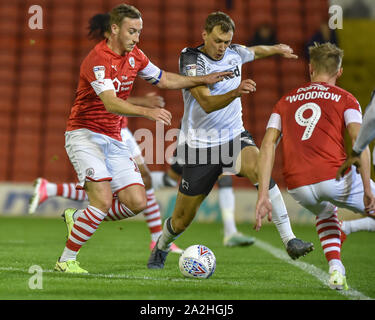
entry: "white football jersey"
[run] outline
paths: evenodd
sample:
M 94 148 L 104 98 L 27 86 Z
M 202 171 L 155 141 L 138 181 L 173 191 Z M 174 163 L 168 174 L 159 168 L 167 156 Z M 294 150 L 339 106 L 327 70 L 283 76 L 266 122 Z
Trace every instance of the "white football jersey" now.
M 205 148 L 217 146 L 227 142 L 231 140 L 245 130 L 243 126 L 241 98 L 237 98 L 224 108 L 207 114 L 192 95 L 188 89 L 183 89 L 184 109 L 184 114 L 181 125 L 181 130 L 179 138 L 179 144 L 187 143 L 191 148 Z M 227 78 L 220 82 L 208 86 L 212 95 L 222 95 L 238 87 L 241 82 L 241 72 L 242 64 L 254 60 L 254 52 L 241 45 L 233 44 L 227 48 L 224 57 L 220 60 L 214 60 L 200 50 L 201 47 L 193 48 L 185 48 L 181 53 L 179 62 L 180 66 L 180 74 L 188 76 L 197 76 L 210 74 L 216 72 L 233 71 L 235 77 L 231 78 Z

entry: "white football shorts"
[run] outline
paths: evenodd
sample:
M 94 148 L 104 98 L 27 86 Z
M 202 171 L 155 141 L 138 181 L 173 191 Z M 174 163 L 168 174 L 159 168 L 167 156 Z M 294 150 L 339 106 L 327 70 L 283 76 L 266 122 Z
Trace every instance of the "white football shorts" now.
M 133 159 L 137 161 L 138 164 L 143 164 L 144 160 L 142 156 L 142 153 L 133 135 L 129 129 L 127 128 L 122 128 L 121 130 L 121 134 L 123 142 L 127 145 L 130 151 L 130 153 Z
M 96 133 L 87 129 L 80 129 L 76 130 L 65 132 L 65 148 L 72 164 L 77 174 L 78 180 L 77 189 L 83 188 L 86 181 L 110 181 L 111 187 L 114 194 L 129 186 L 137 184 L 144 186 L 142 178 L 137 165 L 134 161 L 126 144 L 103 134 Z
M 356 169 L 353 165 L 351 171 L 344 176 L 339 182 L 333 179 L 320 182 L 315 184 L 303 186 L 294 189 L 288 190 L 292 197 L 301 205 L 316 215 L 321 217 L 330 216 L 337 208 L 335 207 L 345 208 L 356 213 L 364 213 L 363 195 L 364 195 L 362 180 L 361 176 L 356 171 Z M 371 187 L 374 194 L 375 192 L 375 183 L 371 180 Z

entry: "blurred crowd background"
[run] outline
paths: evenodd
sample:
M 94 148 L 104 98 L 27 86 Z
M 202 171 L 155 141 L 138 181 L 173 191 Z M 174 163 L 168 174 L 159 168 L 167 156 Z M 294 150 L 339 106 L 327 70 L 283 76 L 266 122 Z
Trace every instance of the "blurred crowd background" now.
M 127 0 L 129 4 L 135 5 L 142 12 L 144 25 L 139 46 L 155 65 L 169 71 L 178 72 L 178 56 L 183 47 L 200 45 L 202 41 L 201 34 L 206 16 L 213 11 L 224 11 L 232 17 L 236 24 L 236 31 L 232 42 L 249 45 L 285 43 L 291 46 L 299 56 L 299 60 L 291 61 L 273 57 L 245 65 L 242 76 L 257 81 L 257 93 L 243 97 L 243 113 L 244 125 L 253 135 L 258 145 L 260 145 L 271 110 L 276 101 L 289 90 L 308 81 L 307 56 L 307 46 L 314 41 L 329 41 L 337 43 L 344 51 L 344 75 L 338 84 L 356 96 L 364 109 L 369 101 L 371 90 L 375 89 L 375 1 L 357 0 L 184 0 Z M 0 144 L 1 148 L 0 165 L 0 181 L 29 182 L 40 176 L 56 182 L 75 181 L 75 173 L 66 155 L 64 147 L 64 136 L 65 126 L 75 94 L 81 61 L 94 46 L 96 42 L 87 38 L 88 19 L 95 14 L 107 12 L 122 1 L 113 0 L 0 0 Z M 140 95 L 150 92 L 156 92 L 165 98 L 167 107 L 173 114 L 172 128 L 178 128 L 183 112 L 182 96 L 180 91 L 161 91 L 142 80 L 136 80 L 132 95 Z M 342 6 L 344 15 L 343 28 L 334 30 L 328 28 L 329 7 L 336 4 Z M 28 11 L 31 5 L 39 5 L 43 11 L 43 29 L 30 29 L 29 22 L 31 15 Z M 129 127 L 132 131 L 145 127 L 155 133 L 155 122 L 140 118 L 130 118 Z M 284 186 L 281 169 L 281 153 L 279 152 L 276 161 L 274 177 L 280 186 Z M 153 170 L 167 169 L 168 164 L 152 164 L 148 166 Z M 235 186 L 250 186 L 246 180 L 235 179 Z

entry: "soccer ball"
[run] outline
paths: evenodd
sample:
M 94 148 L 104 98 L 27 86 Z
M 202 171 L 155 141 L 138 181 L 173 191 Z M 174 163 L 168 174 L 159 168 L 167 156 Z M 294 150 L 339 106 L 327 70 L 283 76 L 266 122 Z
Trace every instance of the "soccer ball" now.
M 210 249 L 203 245 L 192 245 L 185 250 L 182 254 L 179 259 L 179 268 L 181 272 L 185 277 L 192 278 L 200 278 L 205 279 L 210 277 L 214 273 L 216 266 L 216 259 L 214 253 Z

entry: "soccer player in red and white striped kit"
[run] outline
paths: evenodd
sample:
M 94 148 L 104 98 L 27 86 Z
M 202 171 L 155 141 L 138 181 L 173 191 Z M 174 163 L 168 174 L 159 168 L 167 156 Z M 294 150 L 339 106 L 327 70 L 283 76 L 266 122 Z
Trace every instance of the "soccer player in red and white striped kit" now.
M 336 181 L 336 173 L 346 159 L 344 133 L 345 129 L 354 143 L 361 128 L 362 118 L 360 105 L 353 95 L 336 85 L 336 80 L 341 76 L 343 51 L 329 42 L 309 47 L 310 57 L 310 74 L 311 82 L 295 89 L 284 95 L 274 107 L 267 126 L 267 130 L 262 142 L 258 163 L 259 171 L 259 188 L 256 209 L 256 228 L 260 230 L 262 217 L 272 218 L 272 208 L 269 201 L 268 184 L 274 161 L 276 146 L 280 137 L 283 149 L 284 177 L 290 194 L 298 203 L 316 215 L 316 228 L 324 253 L 329 265 L 329 285 L 332 289 L 347 290 L 346 271 L 341 259 L 341 229 L 337 214 L 337 207 L 345 208 L 357 213 L 368 214 L 375 209 L 375 184 L 370 178 L 370 155 L 368 147 L 361 154 L 362 165 L 360 173 L 349 169 L 340 181 Z
M 119 208 L 124 217 L 131 217 L 143 212 L 147 205 L 147 198 L 142 178 L 137 165 L 133 159 L 127 146 L 123 143 L 120 132 L 122 116 L 140 116 L 169 125 L 171 121 L 171 113 L 163 108 L 144 106 L 127 101 L 137 75 L 162 89 L 178 89 L 194 87 L 198 85 L 217 83 L 233 73 L 223 72 L 197 77 L 187 77 L 164 71 L 153 64 L 137 46 L 143 25 L 141 13 L 131 5 L 121 4 L 110 11 L 110 37 L 102 41 L 93 48 L 81 64 L 78 87 L 65 134 L 65 148 L 78 177 L 77 189 L 85 189 L 90 203 L 85 210 L 66 209 L 63 214 L 68 228 L 68 239 L 65 247 L 55 266 L 56 271 L 71 273 L 87 273 L 76 260 L 78 251 L 91 237 L 105 218 L 111 208 Z
M 147 203 L 147 207 L 143 212 L 147 224 L 151 235 L 150 249 L 152 250 L 156 243 L 157 238 L 159 237 L 162 231 L 162 222 L 159 205 L 155 196 L 152 179 L 148 168 L 145 162 L 140 149 L 136 141 L 128 127 L 128 118 L 124 116 L 121 122 L 121 133 L 122 139 L 127 145 L 133 158 L 139 169 L 146 189 Z M 29 214 L 33 214 L 39 206 L 51 197 L 62 197 L 72 200 L 83 201 L 88 200 L 85 190 L 76 190 L 76 183 L 69 182 L 61 183 L 53 183 L 41 177 L 35 180 L 33 194 L 30 201 L 28 210 Z M 109 35 L 109 13 L 104 14 L 95 14 L 89 21 L 89 32 L 88 37 L 93 40 L 100 41 L 106 39 Z M 164 107 L 165 103 L 163 97 L 157 95 L 152 92 L 141 97 L 129 97 L 127 101 L 135 104 L 139 104 L 150 107 Z M 121 206 L 112 206 L 104 220 L 109 221 L 117 221 L 125 218 L 122 214 Z M 173 243 L 170 250 L 175 253 L 182 253 L 183 250 Z
M 151 235 L 150 250 L 155 246 L 156 242 L 162 231 L 162 222 L 159 205 L 155 195 L 149 170 L 145 163 L 138 145 L 136 141 L 127 126 L 127 118 L 123 117 L 121 133 L 122 138 L 129 148 L 132 156 L 140 171 L 146 189 L 147 203 L 147 207 L 143 212 L 147 224 Z M 53 183 L 44 178 L 37 178 L 34 183 L 34 190 L 29 205 L 29 214 L 33 214 L 39 206 L 51 197 L 63 197 L 71 200 L 82 201 L 88 200 L 85 190 L 76 190 L 76 183 Z M 109 221 L 116 221 L 125 219 L 121 206 L 112 206 L 109 210 L 107 215 L 104 220 Z M 160 97 L 152 95 L 149 96 L 133 98 L 138 100 L 143 99 L 147 101 L 151 105 L 154 103 L 160 104 L 165 102 Z M 171 252 L 181 254 L 182 250 L 176 244 L 172 244 L 171 248 Z M 135 101 L 130 98 L 127 101 Z

